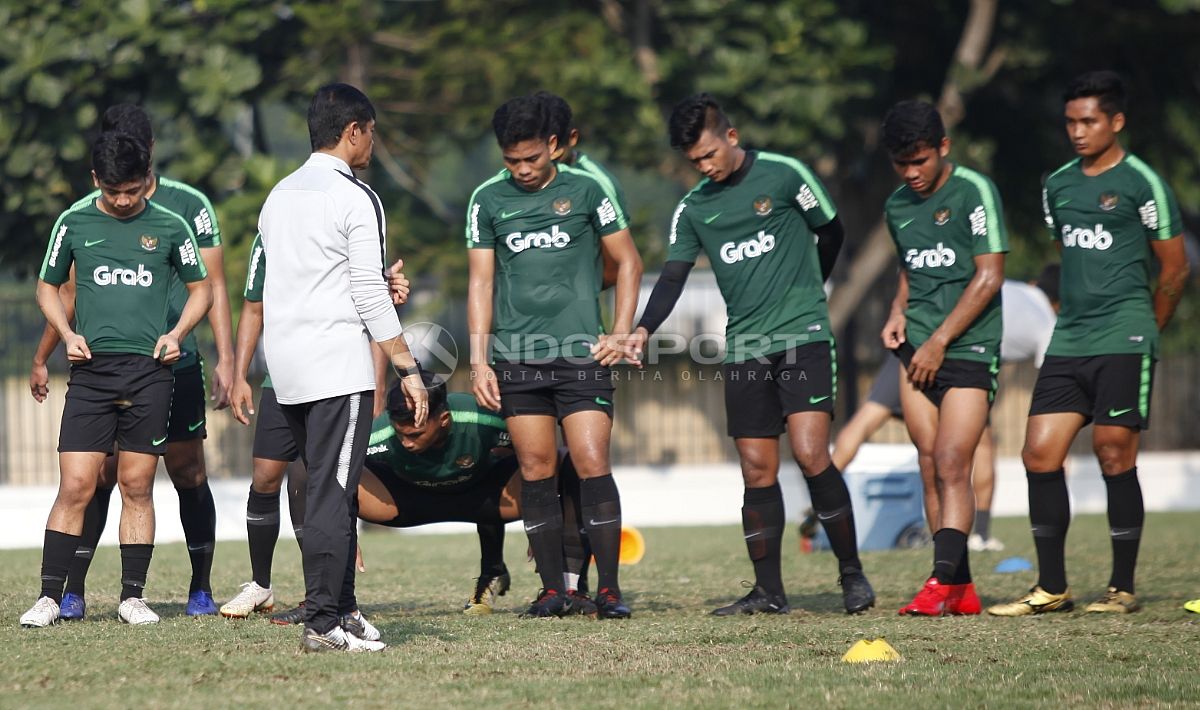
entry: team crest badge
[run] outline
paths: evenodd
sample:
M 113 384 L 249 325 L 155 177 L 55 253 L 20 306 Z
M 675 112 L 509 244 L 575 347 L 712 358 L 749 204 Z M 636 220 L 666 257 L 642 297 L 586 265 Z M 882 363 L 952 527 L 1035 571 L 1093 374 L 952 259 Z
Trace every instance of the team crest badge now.
M 572 203 L 570 199 L 565 197 L 554 200 L 552 204 L 552 208 L 555 213 L 560 216 L 565 216 L 571 212 L 572 207 Z
M 158 237 L 147 235 L 141 235 L 140 239 L 140 243 L 143 249 L 147 251 L 152 251 L 156 250 L 159 241 Z
M 1115 209 L 1119 201 L 1118 195 L 1114 193 L 1104 193 L 1100 195 L 1098 205 L 1100 209 L 1107 212 Z
M 933 216 L 935 224 L 938 226 L 942 226 L 951 220 L 951 209 L 944 207 L 935 211 Z
M 772 200 L 766 195 L 761 195 L 756 197 L 753 203 L 753 207 L 756 214 L 760 216 L 767 216 L 772 212 L 773 208 Z
M 474 457 L 468 454 L 459 457 L 455 460 L 455 464 L 461 469 L 468 469 L 473 467 L 476 463 Z

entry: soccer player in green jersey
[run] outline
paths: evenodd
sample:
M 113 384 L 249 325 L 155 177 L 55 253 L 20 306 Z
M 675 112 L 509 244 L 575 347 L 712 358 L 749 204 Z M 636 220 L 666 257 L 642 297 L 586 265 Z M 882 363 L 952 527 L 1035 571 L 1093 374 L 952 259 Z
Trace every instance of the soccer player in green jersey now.
M 632 345 L 639 351 L 671 311 L 701 250 L 708 256 L 727 307 L 726 355 L 723 370 L 728 431 L 738 450 L 745 487 L 742 513 L 744 536 L 755 573 L 756 583 L 746 597 L 712 612 L 717 615 L 789 612 L 781 574 L 781 547 L 785 521 L 783 497 L 778 480 L 780 435 L 786 430 L 791 451 L 803 474 L 815 508 L 837 558 L 846 613 L 859 613 L 874 605 L 875 596 L 859 561 L 851 499 L 840 471 L 831 463 L 828 447 L 836 385 L 836 358 L 823 285 L 833 267 L 844 232 L 824 186 L 808 166 L 793 158 L 765 151 L 743 149 L 738 132 L 711 95 L 699 94 L 677 103 L 670 118 L 670 140 L 704 177 L 680 202 L 671 221 L 667 261 L 639 322 Z
M 594 550 L 598 574 L 597 600 L 602 618 L 623 618 L 631 614 L 621 599 L 617 568 L 621 525 L 620 502 L 609 459 L 613 389 L 610 367 L 629 354 L 626 344 L 634 312 L 641 273 L 641 261 L 614 193 L 591 173 L 552 161 L 557 144 L 546 105 L 533 96 L 511 99 L 496 110 L 492 122 L 506 169 L 476 188 L 468 205 L 466 237 L 469 254 L 468 312 L 473 390 L 480 404 L 501 414 L 507 421 L 521 469 L 524 524 L 544 587 L 527 612 L 531 616 L 560 616 L 571 609 L 563 584 L 563 521 L 556 478 L 555 424 L 560 422 L 580 479 L 583 523 Z M 597 267 L 602 242 L 618 264 L 612 332 L 604 332 L 598 300 L 602 280 Z
M 1118 74 L 1099 70 L 1077 77 L 1064 93 L 1066 132 L 1078 157 L 1047 177 L 1042 195 L 1046 221 L 1062 257 L 1059 318 L 1034 389 L 1022 459 L 1027 472 L 1030 516 L 1039 567 L 1038 583 L 1020 599 L 988 608 L 989 614 L 1012 616 L 1070 610 L 1075 606 L 1065 577 L 1064 548 L 1071 512 L 1063 467 L 1069 448 L 1082 427 L 1093 423 L 1093 446 L 1106 484 L 1113 563 L 1107 591 L 1087 611 L 1125 613 L 1139 609 L 1133 580 L 1145 512 L 1136 464 L 1140 431 L 1148 428 L 1152 378 L 1160 331 L 1168 324 L 1182 295 L 1188 272 L 1179 208 L 1170 187 L 1140 159 L 1123 148 L 1119 136 L 1126 124 L 1124 87 Z M 1153 262 L 1159 265 L 1158 286 L 1151 287 Z
M 901 262 L 898 287 L 882 337 L 884 346 L 898 354 L 904 367 L 900 391 L 905 422 L 916 449 L 925 492 L 926 517 L 934 536 L 934 569 L 917 596 L 899 612 L 910 615 L 977 614 L 982 610 L 970 574 L 967 544 L 976 509 L 970 478 L 973 454 L 985 428 L 996 385 L 1002 328 L 1000 291 L 1008 243 L 999 196 L 989 178 L 948 160 L 951 144 L 936 108 L 924 101 L 904 101 L 891 108 L 883 122 L 882 138 L 895 170 L 905 183 L 887 201 L 884 214 Z
M 142 600 L 154 539 L 153 479 L 159 458 L 166 451 L 167 421 L 173 378 L 169 365 L 181 358 L 181 341 L 211 306 L 211 289 L 194 234 L 182 217 L 145 199 L 152 185 L 149 148 L 125 133 L 105 133 L 93 144 L 92 159 L 94 181 L 100 192 L 95 199 L 81 200 L 60 216 L 51 234 L 37 289 L 38 305 L 63 342 L 72 365 L 59 440 L 61 477 L 58 494 L 47 522 L 41 574 L 42 588 L 36 604 L 19 619 L 23 627 L 46 627 L 58 621 L 67 571 L 80 543 L 85 508 L 94 495 L 105 456 L 118 444 L 123 452 L 117 471 L 123 502 L 121 529 L 122 586 L 119 619 L 130 624 L 157 623 L 158 617 Z M 173 277 L 184 281 L 189 296 L 176 323 L 169 322 L 169 286 Z M 76 317 L 74 330 L 58 291 L 76 268 Z
M 194 333 L 190 332 L 181 344 L 182 356 L 173 366 L 174 382 L 169 419 L 165 467 L 179 497 L 180 516 L 192 567 L 187 613 L 191 615 L 215 614 L 210 578 L 215 541 L 216 508 L 207 479 L 203 445 L 206 434 L 206 400 L 203 364 Z M 212 397 L 217 410 L 228 406 L 233 366 L 230 307 L 225 283 L 221 236 L 216 214 L 207 197 L 195 188 L 152 172 L 147 199 L 180 215 L 192 227 L 212 284 L 213 305 L 207 315 L 218 353 Z M 97 543 L 105 526 L 111 492 L 116 483 L 117 458 L 107 457 L 101 482 L 86 514 L 83 538 L 69 573 L 61 611 L 63 619 L 79 619 L 85 617 L 85 580 Z M 148 114 L 138 105 L 118 104 L 106 109 L 101 124 L 101 131 L 118 131 L 131 135 L 148 147 L 153 158 L 154 138 Z M 59 341 L 56 332 L 47 325 L 34 359 L 30 385 L 40 402 L 46 395 L 47 372 L 45 362 Z M 170 323 L 177 321 L 188 294 L 181 281 L 173 278 L 170 288 Z M 59 289 L 70 317 L 73 311 L 74 278 L 70 279 Z M 95 193 L 84 199 L 95 200 Z

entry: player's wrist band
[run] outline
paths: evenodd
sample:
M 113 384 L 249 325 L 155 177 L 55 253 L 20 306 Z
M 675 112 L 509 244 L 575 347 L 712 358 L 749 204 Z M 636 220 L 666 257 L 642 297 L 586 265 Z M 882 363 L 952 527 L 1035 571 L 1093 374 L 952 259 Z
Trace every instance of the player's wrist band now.
M 406 368 L 402 368 L 399 370 L 402 377 L 416 376 L 420 376 L 421 371 L 419 361 L 414 360 L 414 366 Z

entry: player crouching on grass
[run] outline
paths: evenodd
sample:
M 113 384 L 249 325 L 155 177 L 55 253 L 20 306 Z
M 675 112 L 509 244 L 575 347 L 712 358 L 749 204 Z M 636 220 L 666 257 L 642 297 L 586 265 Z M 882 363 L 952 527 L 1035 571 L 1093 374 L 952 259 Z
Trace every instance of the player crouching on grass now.
M 71 368 L 58 445 L 61 473 L 59 491 L 47 521 L 41 571 L 42 590 L 36 604 L 19 619 L 23 627 L 46 627 L 58 621 L 66 576 L 82 536 L 84 512 L 95 492 L 105 456 L 118 444 L 122 452 L 116 473 L 123 501 L 120 531 L 122 574 L 119 620 L 132 624 L 156 624 L 160 619 L 142 599 L 154 541 L 153 481 L 159 457 L 164 454 L 173 379 L 170 365 L 181 357 L 180 342 L 212 306 L 211 288 L 195 237 L 184 218 L 145 199 L 151 185 L 149 148 L 128 134 L 102 133 L 92 150 L 93 179 L 101 195 L 78 202 L 60 216 L 51 234 L 37 289 L 38 305 L 63 342 Z M 176 326 L 167 332 L 169 287 L 175 275 L 186 285 L 188 296 Z M 57 288 L 69 278 L 73 266 L 76 273 L 76 332 L 72 328 Z

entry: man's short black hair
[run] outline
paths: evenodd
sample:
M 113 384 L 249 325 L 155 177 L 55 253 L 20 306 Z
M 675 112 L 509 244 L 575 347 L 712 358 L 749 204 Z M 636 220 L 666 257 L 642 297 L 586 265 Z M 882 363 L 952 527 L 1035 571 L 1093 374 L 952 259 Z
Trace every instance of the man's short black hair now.
M 686 150 L 698 142 L 705 129 L 715 134 L 724 134 L 732 125 L 714 97 L 707 93 L 701 93 L 689 97 L 679 102 L 672 111 L 669 121 L 669 133 L 671 146 L 675 149 Z
M 421 370 L 421 376 L 428 393 L 429 419 L 441 414 L 447 407 L 447 395 L 445 379 L 427 370 Z M 415 414 L 409 407 L 400 382 L 396 381 L 388 391 L 386 402 L 386 408 L 390 418 L 394 422 L 401 424 L 408 424 L 414 422 Z
M 1059 263 L 1050 263 L 1045 266 L 1036 281 L 1036 286 L 1043 291 L 1052 303 L 1056 303 L 1060 301 L 1059 290 L 1061 267 Z
M 100 127 L 102 132 L 110 132 L 115 131 L 125 133 L 139 140 L 145 146 L 149 147 L 154 143 L 152 127 L 149 116 L 141 106 L 128 103 L 121 103 L 109 107 L 103 114 Z
M 533 94 L 534 98 L 542 102 L 548 115 L 551 133 L 557 137 L 559 148 L 569 148 L 570 132 L 574 128 L 573 121 L 573 112 L 568 102 L 563 98 L 550 92 L 543 90 Z
M 546 102 L 535 96 L 524 96 L 511 99 L 497 108 L 493 116 L 492 124 L 499 146 L 504 150 L 521 142 L 531 140 L 546 140 L 552 135 L 556 135 L 551 124 L 550 115 Z
M 352 123 L 357 123 L 363 126 L 376 118 L 375 109 L 365 94 L 357 88 L 345 83 L 335 83 L 320 87 L 313 98 L 309 108 L 307 118 L 312 150 L 332 148 L 337 145 L 346 126 Z
M 908 156 L 924 148 L 938 148 L 946 136 L 943 121 L 937 109 L 929 102 L 917 100 L 907 100 L 898 103 L 890 109 L 883 120 L 882 129 L 882 142 L 889 155 L 896 157 Z
M 1124 113 L 1126 102 L 1126 93 L 1124 83 L 1120 76 L 1115 72 L 1107 70 L 1100 70 L 1087 72 L 1076 77 L 1068 86 L 1063 95 L 1064 103 L 1080 98 L 1095 97 L 1101 110 L 1111 118 L 1118 113 Z
M 109 131 L 101 134 L 92 147 L 92 167 L 99 182 L 108 185 L 120 185 L 145 178 L 150 171 L 150 156 L 148 147 L 135 137 L 118 131 Z

